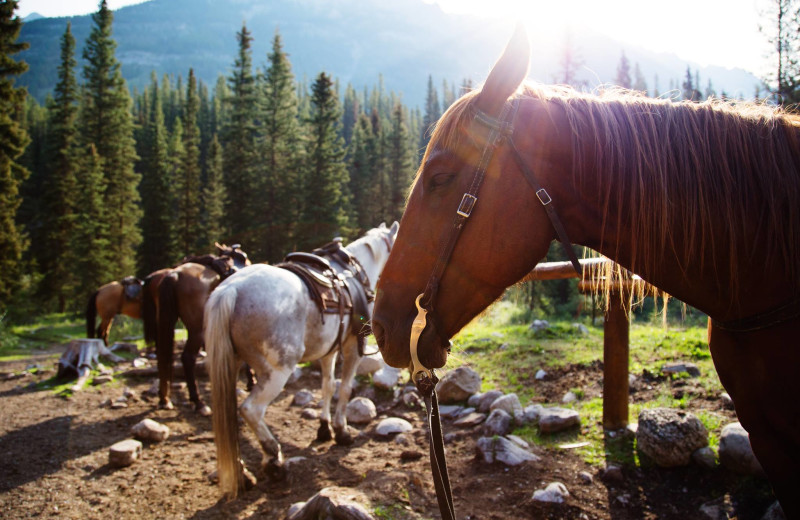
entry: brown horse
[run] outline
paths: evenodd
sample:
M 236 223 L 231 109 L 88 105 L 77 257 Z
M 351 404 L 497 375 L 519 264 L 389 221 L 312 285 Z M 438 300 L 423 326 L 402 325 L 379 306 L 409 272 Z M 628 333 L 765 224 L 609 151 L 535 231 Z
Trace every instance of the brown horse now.
M 156 350 L 160 384 L 159 389 L 159 407 L 171 409 L 170 388 L 173 377 L 174 329 L 179 318 L 185 327 L 188 335 L 181 357 L 184 374 L 191 400 L 195 405 L 195 410 L 204 415 L 209 415 L 212 411 L 199 397 L 194 370 L 198 353 L 204 344 L 203 333 L 203 314 L 205 304 L 210 294 L 223 279 L 240 268 L 251 264 L 246 254 L 236 246 L 229 247 L 217 244 L 221 258 L 228 261 L 222 269 L 219 262 L 208 262 L 208 265 L 192 262 L 184 263 L 167 272 L 161 281 L 158 289 Z
M 141 319 L 142 315 L 143 287 L 143 281 L 133 277 L 127 277 L 120 281 L 113 281 L 102 286 L 90 296 L 85 313 L 87 338 L 101 338 L 108 346 L 108 337 L 114 317 L 118 314 L 123 314 L 135 319 Z M 95 327 L 98 315 L 101 323 Z
M 422 304 L 430 313 L 418 343 L 418 358 L 426 368 L 444 366 L 451 337 L 535 266 L 558 235 L 603 253 L 648 282 L 710 315 L 709 344 L 719 377 L 735 403 L 737 414 L 788 518 L 800 518 L 800 407 L 796 399 L 800 346 L 800 119 L 774 108 L 749 104 L 672 102 L 616 91 L 590 95 L 568 89 L 523 84 L 530 57 L 528 38 L 519 28 L 482 88 L 459 99 L 439 120 L 410 194 L 397 241 L 379 282 L 373 329 L 385 361 L 396 367 L 409 367 L 411 330 L 417 296 L 425 293 Z

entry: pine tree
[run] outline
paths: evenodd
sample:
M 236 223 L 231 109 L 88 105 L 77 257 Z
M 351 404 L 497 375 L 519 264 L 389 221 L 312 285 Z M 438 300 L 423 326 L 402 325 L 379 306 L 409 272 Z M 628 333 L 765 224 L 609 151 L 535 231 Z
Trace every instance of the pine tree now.
M 342 131 L 346 146 L 350 145 L 356 123 L 360 113 L 361 107 L 355 89 L 348 82 L 345 92 L 343 107 L 342 126 Z
M 264 73 L 262 104 L 263 137 L 260 142 L 260 177 L 263 197 L 259 216 L 263 223 L 257 238 L 257 243 L 261 247 L 260 256 L 272 261 L 279 260 L 289 249 L 302 202 L 298 196 L 299 173 L 302 169 L 302 139 L 298 119 L 298 103 L 295 91 L 295 84 L 289 60 L 283 49 L 280 34 L 276 32 L 273 41 L 272 51 L 268 55 L 268 65 Z
M 105 215 L 108 232 L 112 277 L 119 278 L 131 274 L 134 270 L 136 248 L 142 239 L 138 226 L 141 214 L 137 187 L 141 177 L 134 170 L 136 159 L 130 96 L 115 56 L 116 42 L 111 38 L 113 17 L 105 0 L 101 0 L 99 11 L 92 16 L 94 25 L 84 48 L 83 57 L 86 62 L 83 72 L 85 83 L 80 130 L 86 145 L 94 144 L 106 182 L 106 190 L 104 195 Z
M 388 137 L 388 168 L 390 192 L 389 211 L 386 219 L 389 223 L 395 220 L 399 221 L 403 213 L 405 202 L 405 196 L 414 174 L 408 138 L 408 133 L 402 104 L 396 103 L 392 116 L 392 125 Z
M 632 81 L 630 71 L 630 63 L 623 51 L 617 68 L 615 82 L 618 86 L 628 89 L 632 88 Z
M 347 238 L 350 230 L 350 197 L 347 189 L 348 175 L 344 160 L 345 152 L 339 132 L 340 109 L 334 93 L 332 79 L 324 72 L 319 74 L 312 86 L 311 101 L 311 115 L 308 121 L 310 137 L 305 195 L 306 202 L 302 218 L 304 245 L 304 249 L 318 246 L 330 240 L 337 235 Z
M 632 89 L 636 91 L 641 92 L 647 96 L 648 90 L 646 81 L 643 75 L 638 62 L 634 65 L 634 81 Z
M 14 87 L 14 77 L 26 71 L 27 63 L 14 60 L 12 56 L 28 47 L 26 43 L 16 42 L 23 22 L 14 13 L 17 7 L 17 2 L 13 0 L 0 2 L 0 312 L 4 311 L 10 299 L 21 286 L 20 278 L 22 273 L 19 265 L 25 241 L 15 223 L 15 216 L 20 203 L 18 196 L 20 182 L 24 181 L 28 174 L 27 170 L 20 166 L 16 161 L 21 156 L 29 142 L 29 137 L 21 125 L 20 116 L 24 105 L 26 93 L 25 89 Z
M 255 122 L 257 111 L 257 101 L 255 79 L 252 70 L 251 44 L 252 37 L 244 24 L 241 31 L 237 35 L 239 52 L 234 64 L 234 68 L 228 80 L 231 94 L 225 98 L 228 105 L 228 114 L 223 132 L 223 157 L 225 186 L 227 195 L 226 217 L 234 237 L 250 251 L 255 244 L 251 227 L 258 216 L 258 212 L 262 206 L 262 202 L 258 200 L 256 172 L 257 153 L 256 148 L 257 130 Z
M 575 45 L 571 31 L 568 30 L 565 34 L 562 50 L 559 61 L 561 69 L 559 76 L 555 78 L 555 81 L 562 84 L 572 86 L 577 89 L 581 88 L 586 85 L 586 80 L 579 80 L 577 76 L 579 70 L 583 65 L 583 61 L 576 46 Z
M 435 124 L 441 116 L 441 112 L 438 98 L 438 94 L 433 84 L 433 80 L 431 75 L 429 75 L 427 89 L 425 109 L 419 144 L 420 153 L 424 153 L 429 141 Z
M 142 178 L 139 188 L 142 202 L 143 212 L 141 223 L 142 241 L 139 248 L 138 263 L 138 274 L 145 275 L 158 269 L 172 265 L 178 256 L 175 241 L 174 219 L 173 210 L 174 205 L 172 186 L 173 182 L 161 96 L 162 96 L 155 73 L 153 73 L 149 95 L 150 105 L 143 135 Z
M 39 267 L 44 275 L 42 282 L 42 292 L 45 299 L 56 297 L 60 313 L 64 311 L 76 288 L 73 270 L 75 259 L 75 220 L 77 192 L 77 178 L 79 166 L 77 162 L 77 117 L 79 92 L 74 70 L 77 63 L 74 56 L 75 40 L 71 32 L 71 25 L 68 21 L 61 42 L 61 62 L 58 69 L 58 81 L 55 88 L 55 98 L 49 113 L 49 132 L 47 136 L 48 158 L 47 179 L 44 185 L 43 202 L 48 211 L 42 213 L 44 230 L 43 237 L 46 247 L 42 249 L 43 254 L 39 259 Z
M 190 68 L 183 110 L 182 126 L 181 161 L 180 169 L 176 171 L 175 186 L 177 209 L 176 229 L 178 240 L 179 253 L 184 256 L 196 254 L 202 238 L 200 210 L 201 172 L 199 160 L 199 150 L 200 138 L 197 120 L 199 105 L 196 80 L 193 69 Z
M 682 96 L 684 100 L 699 101 L 702 96 L 698 89 L 694 79 L 692 75 L 690 67 L 687 66 L 686 76 L 682 85 Z
M 207 157 L 207 176 L 202 195 L 202 204 L 204 209 L 203 218 L 203 242 L 201 246 L 201 250 L 211 249 L 215 242 L 224 242 L 226 233 L 224 217 L 224 211 L 226 199 L 223 175 L 222 149 L 215 133 L 210 141 Z
M 356 213 L 356 223 L 359 235 L 374 226 L 376 221 L 371 211 L 374 202 L 371 190 L 375 177 L 374 173 L 371 168 L 372 162 L 370 155 L 370 142 L 374 139 L 370 118 L 364 114 L 360 114 L 354 129 L 348 155 L 348 164 L 350 175 L 350 189 L 352 196 L 352 203 Z
M 769 29 L 759 26 L 760 31 L 767 34 L 768 41 L 772 48 L 772 56 L 774 60 L 774 71 L 766 76 L 765 81 L 771 85 L 771 90 L 778 103 L 789 104 L 800 102 L 800 60 L 797 55 L 800 50 L 800 8 L 797 0 L 769 0 L 766 4 L 768 8 L 763 15 L 767 20 Z

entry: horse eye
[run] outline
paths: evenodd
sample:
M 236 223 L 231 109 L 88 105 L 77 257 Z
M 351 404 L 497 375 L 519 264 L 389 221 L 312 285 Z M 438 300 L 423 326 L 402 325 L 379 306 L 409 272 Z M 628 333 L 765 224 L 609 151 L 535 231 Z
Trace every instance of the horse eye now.
M 455 173 L 440 173 L 432 176 L 430 183 L 430 188 L 435 189 L 443 187 L 451 182 L 455 179 L 456 175 Z

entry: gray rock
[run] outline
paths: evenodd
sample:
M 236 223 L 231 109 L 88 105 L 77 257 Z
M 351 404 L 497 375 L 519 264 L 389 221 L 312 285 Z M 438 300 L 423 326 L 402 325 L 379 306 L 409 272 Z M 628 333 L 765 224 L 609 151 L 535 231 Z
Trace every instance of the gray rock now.
M 515 419 L 522 416 L 523 410 L 522 406 L 518 397 L 515 393 L 510 393 L 497 398 L 490 404 L 489 411 L 492 412 L 495 410 L 503 410 L 510 416 Z
M 481 376 L 471 368 L 467 367 L 459 367 L 454 370 L 448 372 L 444 375 L 436 386 L 436 390 L 440 402 L 444 404 L 454 403 L 465 400 L 480 390 L 481 382 Z
M 406 420 L 399 418 L 386 418 L 379 422 L 375 430 L 378 435 L 387 436 L 398 433 L 404 433 L 413 430 L 413 426 Z
M 542 408 L 539 418 L 539 428 L 541 433 L 552 433 L 565 430 L 580 424 L 580 417 L 577 411 L 555 407 L 550 408 Z
M 717 466 L 717 457 L 714 450 L 707 446 L 694 451 L 691 457 L 693 462 L 699 466 L 706 469 L 715 469 Z
M 495 435 L 502 436 L 509 433 L 513 419 L 504 409 L 495 409 L 490 413 L 483 426 L 483 433 L 486 435 Z
M 295 367 L 292 373 L 289 377 L 286 383 L 286 385 L 291 384 L 295 382 L 301 378 L 303 374 L 303 372 L 302 368 L 298 366 L 299 367 Z
M 472 407 L 477 408 L 483 395 L 483 393 L 477 393 L 472 395 L 471 395 L 468 399 L 467 403 L 469 407 Z
M 530 447 L 529 443 L 525 441 L 525 440 L 518 436 L 509 434 L 505 436 L 506 438 L 516 444 L 520 447 L 526 450 L 528 450 Z
M 398 383 L 400 379 L 401 370 L 387 365 L 372 374 L 372 382 L 375 387 L 387 390 L 393 389 Z
M 732 399 L 730 395 L 726 392 L 722 392 L 720 396 L 720 398 L 722 402 L 724 407 L 728 409 L 734 409 L 734 404 Z
M 542 380 L 547 376 L 547 372 L 545 370 L 541 369 L 540 369 L 536 372 L 535 377 L 535 379 L 538 380 Z
M 760 476 L 764 476 L 763 469 L 753 453 L 749 439 L 749 435 L 739 422 L 726 425 L 722 430 L 720 437 L 719 454 L 720 464 L 727 469 L 736 473 L 748 475 Z
M 550 324 L 545 320 L 541 320 L 535 319 L 537 320 L 533 320 L 532 324 L 530 325 L 529 330 L 536 332 L 549 328 Z
M 113 381 L 113 376 L 109 374 L 105 374 L 103 375 L 99 375 L 93 378 L 92 383 L 94 385 L 100 385 L 108 383 L 112 381 Z
M 682 362 L 672 362 L 665 364 L 662 368 L 662 373 L 668 374 L 672 374 L 687 373 L 693 377 L 700 377 L 700 371 L 698 367 L 694 363 Z
M 292 513 L 287 512 L 286 520 L 311 520 L 331 518 L 353 520 L 374 520 L 374 517 L 367 511 L 372 508 L 369 500 L 363 493 L 353 488 L 329 487 L 320 491 L 300 507 L 296 507 Z
M 140 441 L 133 439 L 127 439 L 116 443 L 109 448 L 109 464 L 114 467 L 124 467 L 132 464 L 141 458 L 142 452 L 142 444 Z
M 696 416 L 688 412 L 666 408 L 645 409 L 639 414 L 637 434 L 637 449 L 649 457 L 658 465 L 662 467 L 674 467 L 688 465 L 692 454 L 696 450 L 708 445 L 708 433 L 705 427 Z
M 481 395 L 481 397 L 476 407 L 478 412 L 483 413 L 489 413 L 491 406 L 495 400 L 503 396 L 502 392 L 498 390 L 489 390 Z
M 589 333 L 589 329 L 584 325 L 580 323 L 575 322 L 570 325 L 581 335 L 588 335 Z
M 301 413 L 301 417 L 305 419 L 311 420 L 315 420 L 319 418 L 319 412 L 316 410 L 312 408 L 304 408 Z
M 462 409 L 458 415 L 459 418 L 468 415 L 468 414 L 476 412 L 476 409 L 472 407 L 468 407 L 466 408 L 462 408 Z
M 385 367 L 386 365 L 380 352 L 374 352 L 376 353 L 371 355 L 362 357 L 356 369 L 356 375 L 370 375 Z M 369 351 L 373 350 L 368 347 L 367 347 Z M 376 345 L 373 349 L 377 350 Z
M 577 396 L 574 392 L 570 391 L 569 391 L 564 394 L 564 395 L 561 400 L 562 403 L 567 404 L 577 401 Z
M 138 439 L 147 441 L 160 442 L 165 440 L 169 437 L 170 431 L 169 427 L 151 419 L 147 418 L 132 426 L 130 431 L 132 435 Z
M 612 483 L 621 483 L 624 481 L 624 477 L 621 466 L 614 464 L 607 464 L 602 473 L 602 479 L 607 482 Z
M 594 480 L 592 474 L 586 471 L 580 471 L 577 476 L 584 484 L 592 484 Z
M 454 418 L 459 416 L 464 409 L 464 407 L 459 405 L 443 405 L 439 407 L 440 417 L 445 418 Z
M 377 415 L 376 406 L 370 399 L 363 397 L 356 397 L 346 404 L 346 417 L 348 422 L 356 424 L 366 424 L 372 421 Z
M 569 493 L 565 485 L 559 482 L 554 482 L 547 485 L 545 489 L 539 489 L 535 491 L 532 497 L 534 501 L 543 502 L 562 504 L 569 497 Z
M 537 424 L 539 420 L 541 413 L 544 408 L 541 404 L 536 404 L 534 405 L 529 405 L 523 409 L 523 413 L 521 417 L 516 419 L 519 425 L 532 424 Z
M 482 423 L 486 420 L 487 415 L 480 413 L 474 412 L 461 417 L 452 424 L 458 427 L 473 427 L 478 425 Z
M 511 466 L 515 466 L 528 461 L 539 461 L 539 457 L 520 447 L 513 442 L 503 437 L 498 437 L 482 437 L 477 441 L 476 448 L 477 456 L 489 465 L 496 461 Z
M 726 520 L 735 517 L 734 508 L 730 500 L 730 495 L 726 494 L 714 500 L 704 503 L 699 507 L 699 511 L 703 518 L 709 520 Z
M 304 389 L 298 391 L 294 396 L 293 400 L 291 404 L 294 406 L 304 407 L 311 403 L 314 399 L 313 394 L 309 391 Z

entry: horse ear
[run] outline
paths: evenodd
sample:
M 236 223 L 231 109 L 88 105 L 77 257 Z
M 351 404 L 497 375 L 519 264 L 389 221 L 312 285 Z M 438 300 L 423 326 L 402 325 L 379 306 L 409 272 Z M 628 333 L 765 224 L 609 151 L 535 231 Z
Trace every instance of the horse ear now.
M 395 238 L 399 230 L 399 223 L 396 221 L 394 221 L 390 229 L 390 234 Z
M 518 23 L 514 33 L 501 56 L 493 67 L 478 97 L 478 107 L 484 112 L 493 116 L 498 114 L 501 108 L 511 95 L 515 92 L 527 75 L 530 61 L 530 45 L 526 31 L 521 23 Z

